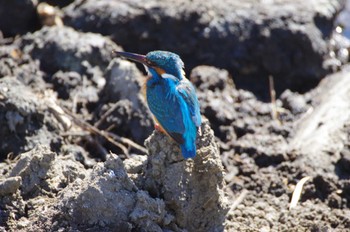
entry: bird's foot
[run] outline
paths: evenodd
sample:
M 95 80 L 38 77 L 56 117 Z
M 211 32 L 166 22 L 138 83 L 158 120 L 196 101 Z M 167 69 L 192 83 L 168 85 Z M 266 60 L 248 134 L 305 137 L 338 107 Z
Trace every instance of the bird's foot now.
M 160 125 L 156 123 L 155 126 L 155 130 L 156 130 L 161 133 L 166 134 L 164 130 Z

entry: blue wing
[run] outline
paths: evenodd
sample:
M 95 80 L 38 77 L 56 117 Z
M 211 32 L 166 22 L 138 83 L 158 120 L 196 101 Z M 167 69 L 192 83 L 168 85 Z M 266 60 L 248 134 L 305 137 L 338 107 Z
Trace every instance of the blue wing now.
M 180 81 L 174 76 L 167 74 L 163 74 L 162 79 L 157 82 L 148 82 L 146 96 L 147 94 L 147 101 L 150 109 L 159 123 L 164 129 L 176 142 L 180 144 L 183 156 L 186 158 L 193 158 L 196 154 L 196 146 L 195 142 L 197 133 L 197 129 L 201 124 L 201 118 L 198 100 L 193 86 L 187 79 L 183 79 Z
M 146 93 L 148 105 L 152 113 L 155 117 L 159 123 L 165 130 L 176 142 L 180 144 L 184 143 L 184 139 L 182 135 L 185 133 L 185 127 L 184 123 L 183 116 L 184 107 L 182 102 L 177 99 L 175 83 L 173 80 L 169 79 L 170 80 L 164 80 L 167 82 L 166 85 L 157 84 L 153 86 L 149 86 Z
M 192 121 L 195 123 L 196 127 L 199 127 L 201 124 L 201 120 L 200 109 L 198 99 L 194 88 L 192 84 L 186 79 L 182 79 L 180 83 L 177 87 L 178 92 L 179 92 L 185 101 L 188 106 L 191 116 Z

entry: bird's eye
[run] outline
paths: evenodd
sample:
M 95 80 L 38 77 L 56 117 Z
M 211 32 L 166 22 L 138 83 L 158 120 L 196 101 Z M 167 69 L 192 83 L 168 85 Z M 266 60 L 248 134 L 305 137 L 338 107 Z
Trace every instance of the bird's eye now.
M 149 60 L 146 61 L 147 65 L 153 67 L 157 65 L 153 62 Z

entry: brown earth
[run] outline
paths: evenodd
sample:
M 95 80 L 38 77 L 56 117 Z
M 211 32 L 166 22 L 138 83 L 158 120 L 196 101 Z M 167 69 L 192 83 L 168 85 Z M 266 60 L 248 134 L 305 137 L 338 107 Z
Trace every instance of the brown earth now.
M 331 0 L 303 1 L 278 0 L 273 4 L 268 1 L 224 1 L 219 4 L 209 1 L 148 1 L 47 1 L 58 6 L 55 12 L 56 21 L 65 24 L 50 27 L 41 25 L 36 11 L 38 1 L 0 1 L 0 97 L 0 231 L 348 231 L 350 227 L 350 92 L 349 40 L 334 31 L 336 15 L 344 8 L 344 1 Z M 202 132 L 197 141 L 197 155 L 195 159 L 184 160 L 177 145 L 166 136 L 153 130 L 153 121 L 140 89 L 146 77 L 135 64 L 114 57 L 111 50 L 123 48 L 136 53 L 163 48 L 179 53 L 187 65 L 187 75 L 196 87 L 203 117 Z M 305 176 L 310 176 L 303 188 L 301 197 L 296 207 L 289 209 L 289 204 L 296 184 Z M 273 77 L 277 92 L 277 101 L 266 101 L 270 93 L 268 75 Z M 20 17 L 15 17 L 13 12 L 23 12 Z

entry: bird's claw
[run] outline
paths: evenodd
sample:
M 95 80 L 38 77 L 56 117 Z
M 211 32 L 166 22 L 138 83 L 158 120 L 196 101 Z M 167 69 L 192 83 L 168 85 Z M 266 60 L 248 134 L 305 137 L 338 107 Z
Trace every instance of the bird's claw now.
M 161 133 L 165 134 L 165 132 L 163 128 L 158 124 L 156 122 L 155 126 L 155 130 L 156 130 Z

